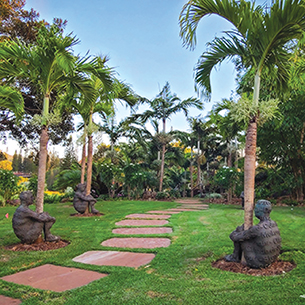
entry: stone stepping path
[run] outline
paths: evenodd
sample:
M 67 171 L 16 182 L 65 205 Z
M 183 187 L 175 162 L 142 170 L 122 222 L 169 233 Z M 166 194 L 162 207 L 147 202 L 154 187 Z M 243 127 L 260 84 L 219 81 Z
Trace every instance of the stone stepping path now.
M 22 303 L 22 301 L 18 299 L 15 299 L 1 295 L 0 296 L 0 304 L 3 305 L 18 305 Z
M 171 217 L 171 215 L 154 215 L 150 214 L 152 215 L 146 214 L 132 214 L 128 215 L 124 218 L 131 218 L 136 219 L 140 218 L 151 219 L 167 219 Z
M 150 263 L 155 256 L 155 254 L 149 253 L 137 253 L 129 252 L 107 251 L 88 251 L 79 256 L 73 258 L 73 261 L 82 263 L 103 266 L 113 266 L 138 267 Z
M 146 227 L 143 227 L 139 228 L 120 228 L 114 229 L 113 228 L 112 233 L 117 234 L 126 234 L 124 235 L 133 234 L 156 234 L 173 233 L 172 228 L 168 227 L 152 227 L 144 228 Z
M 2 277 L 2 280 L 28 286 L 39 289 L 60 292 L 72 289 L 86 285 L 91 282 L 107 276 L 107 274 L 75 268 L 64 267 L 47 264 L 14 274 Z M 135 226 L 135 228 L 119 228 L 113 229 L 112 233 L 128 235 L 129 234 L 160 234 L 173 233 L 172 228 L 168 227 L 155 227 L 165 225 L 169 223 L 166 219 L 170 218 L 172 214 L 176 214 L 186 211 L 200 211 L 208 208 L 208 205 L 203 205 L 197 200 L 182 200 L 175 202 L 184 204 L 179 207 L 166 210 L 149 211 L 145 214 L 131 214 L 126 216 L 127 219 L 117 222 L 115 226 Z M 135 268 L 150 263 L 156 255 L 152 253 L 139 253 L 119 251 L 88 251 L 72 259 L 75 262 L 94 265 L 117 266 L 131 267 Z M 150 249 L 168 247 L 171 243 L 170 238 L 155 238 L 143 237 L 141 238 L 129 237 L 123 238 L 112 238 L 101 242 L 101 246 L 123 248 L 139 248 Z M 21 304 L 20 300 L 0 295 L 0 304 L 6 305 Z M 161 215 L 163 214 L 171 214 L 169 215 Z
M 125 248 L 139 248 L 152 249 L 162 247 L 167 247 L 171 244 L 171 240 L 167 238 L 111 238 L 101 243 L 102 246 L 112 247 Z
M 123 220 L 118 222 L 114 224 L 116 225 L 119 226 L 162 226 L 169 223 L 167 220 Z
M 185 208 L 190 209 L 194 209 L 205 210 L 209 208 L 205 206 L 200 206 L 186 205 L 181 205 L 183 206 L 179 206 L 178 208 L 183 208 L 183 209 Z
M 86 285 L 91 282 L 107 276 L 107 274 L 91 271 L 74 268 L 62 267 L 49 264 L 46 264 L 41 266 L 24 271 L 11 275 L 5 276 L 1 278 L 2 280 L 19 284 L 25 285 L 44 290 L 51 290 L 56 292 L 60 292 L 76 288 L 82 286 Z
M 184 208 L 172 208 L 174 209 L 170 209 L 170 211 L 178 211 L 182 212 L 187 211 L 203 211 L 199 209 L 200 210 L 196 209 Z
M 167 211 L 169 210 L 165 211 L 149 211 L 146 213 L 159 214 L 178 214 L 181 212 L 175 211 L 177 212 L 171 211 Z

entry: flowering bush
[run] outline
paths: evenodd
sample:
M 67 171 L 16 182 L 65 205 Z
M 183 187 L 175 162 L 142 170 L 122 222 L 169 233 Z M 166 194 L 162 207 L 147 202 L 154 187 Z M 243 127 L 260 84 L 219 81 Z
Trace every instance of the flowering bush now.
M 20 177 L 15 176 L 12 171 L 1 169 L 0 170 L 0 202 L 1 200 L 3 206 L 5 206 L 7 200 L 12 199 L 13 196 L 18 194 L 21 190 L 22 189 L 18 186 L 19 178 Z

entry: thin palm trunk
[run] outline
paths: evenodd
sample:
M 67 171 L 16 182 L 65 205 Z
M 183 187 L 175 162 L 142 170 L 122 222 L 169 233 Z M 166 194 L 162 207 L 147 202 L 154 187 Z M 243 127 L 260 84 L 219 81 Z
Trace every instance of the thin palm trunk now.
M 85 181 L 85 171 L 86 167 L 85 169 L 86 161 L 86 143 L 84 143 L 82 149 L 82 153 L 81 168 L 81 183 L 83 184 Z
M 197 151 L 198 149 L 197 162 L 197 185 L 199 186 L 200 196 L 202 195 L 202 190 L 201 177 L 201 173 L 200 160 L 199 162 L 200 158 L 200 140 L 198 140 Z
M 246 230 L 250 228 L 253 224 L 254 197 L 255 178 L 256 158 L 257 132 L 257 118 L 255 115 L 249 123 L 247 131 L 246 140 L 245 154 L 244 177 L 244 198 L 245 202 L 244 207 L 245 211 L 244 218 L 244 229 Z M 255 76 L 254 85 L 253 100 L 253 104 L 258 108 L 259 95 L 260 87 L 260 72 L 258 71 Z
M 159 190 L 161 192 L 162 192 L 163 186 L 164 172 L 165 160 L 166 144 L 164 144 L 162 145 L 161 160 L 160 177 Z M 162 123 L 163 121 L 163 132 L 165 136 L 166 128 L 166 121 L 163 117 Z
M 87 180 L 86 191 L 86 195 L 89 195 L 91 192 L 92 173 L 92 169 L 93 153 L 93 137 L 94 136 L 90 135 L 88 137 L 88 146 L 87 163 Z
M 38 171 L 38 183 L 37 187 L 36 208 L 36 212 L 38 213 L 42 213 L 43 211 L 44 194 L 45 184 L 46 167 L 47 163 L 47 144 L 49 139 L 47 127 L 43 126 L 41 131 L 40 140 L 39 162 Z
M 162 192 L 163 185 L 164 173 L 165 157 L 166 146 L 164 143 L 162 146 L 161 160 L 160 177 L 159 191 Z
M 190 169 L 190 181 L 191 187 L 191 191 L 190 194 L 192 199 L 194 195 L 193 186 L 193 146 L 191 149 L 191 154 Z

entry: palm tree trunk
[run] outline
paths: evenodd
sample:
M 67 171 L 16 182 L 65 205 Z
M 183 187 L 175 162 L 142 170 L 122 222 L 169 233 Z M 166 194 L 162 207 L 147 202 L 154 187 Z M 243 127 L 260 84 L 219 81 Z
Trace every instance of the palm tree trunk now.
M 246 230 L 250 228 L 253 224 L 254 197 L 255 176 L 256 160 L 256 154 L 257 126 L 256 117 L 254 117 L 248 126 L 246 138 L 245 154 L 244 175 L 244 193 L 245 197 L 244 198 L 245 202 L 244 207 L 245 211 L 244 220 L 244 229 Z
M 166 145 L 164 144 L 163 143 L 162 148 L 161 161 L 160 178 L 159 191 L 162 192 L 163 184 L 164 172 L 165 156 Z
M 162 146 L 161 161 L 160 176 L 159 191 L 162 192 L 163 186 L 164 172 L 165 158 L 166 144 L 163 144 Z M 163 125 L 163 132 L 165 135 L 166 129 L 166 122 L 165 118 L 162 119 Z
M 200 160 L 199 162 L 200 156 L 200 140 L 198 140 L 197 148 L 198 152 L 197 163 L 197 185 L 199 186 L 200 196 L 201 198 L 202 194 L 202 190 L 201 179 L 201 175 Z
M 82 153 L 81 168 L 81 183 L 83 184 L 85 181 L 85 173 L 86 157 L 86 143 L 83 144 Z
M 41 131 L 40 140 L 39 160 L 38 173 L 37 198 L 36 196 L 36 212 L 38 213 L 42 213 L 43 211 L 44 194 L 45 182 L 46 169 L 47 161 L 47 144 L 49 139 L 47 127 L 43 126 Z
M 89 195 L 91 192 L 92 173 L 93 152 L 93 136 L 91 135 L 89 136 L 88 137 L 88 146 L 87 163 L 87 180 L 86 191 L 86 195 Z
M 191 187 L 191 191 L 190 193 L 192 199 L 194 195 L 193 188 L 193 148 L 191 148 L 191 154 L 190 169 L 190 181 Z

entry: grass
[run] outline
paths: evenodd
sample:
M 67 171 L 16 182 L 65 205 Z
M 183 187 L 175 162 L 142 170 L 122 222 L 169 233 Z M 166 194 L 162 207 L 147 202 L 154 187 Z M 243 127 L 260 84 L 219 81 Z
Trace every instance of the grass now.
M 45 291 L 11 283 L 0 280 L 0 294 L 23 300 L 23 304 L 69 304 L 73 305 L 96 304 L 228 304 L 305 304 L 305 299 L 299 296 L 305 295 L 305 245 L 304 241 L 305 231 L 304 225 L 305 209 L 301 207 L 275 207 L 270 217 L 277 222 L 281 232 L 283 253 L 281 257 L 287 260 L 294 260 L 298 266 L 290 272 L 279 276 L 265 277 L 258 277 L 233 273 L 212 268 L 210 263 L 233 251 L 233 245 L 228 236 L 243 220 L 243 211 L 238 206 L 216 205 L 210 204 L 210 210 L 195 212 L 187 212 L 171 215 L 169 226 L 173 227 L 173 233 L 152 236 L 171 238 L 172 242 L 168 248 L 150 249 L 134 249 L 135 252 L 152 252 L 158 254 L 149 265 L 138 268 L 87 265 L 73 262 L 72 258 L 90 250 L 114 250 L 116 249 L 103 247 L 99 244 L 108 238 L 121 236 L 110 233 L 117 222 L 132 213 L 144 213 L 150 210 L 156 210 L 174 207 L 176 203 L 166 202 L 117 201 L 115 202 L 97 202 L 96 207 L 105 215 L 101 217 L 87 218 L 69 217 L 75 210 L 68 204 L 45 205 L 45 210 L 57 219 L 52 229 L 52 233 L 70 241 L 70 245 L 64 248 L 46 252 L 14 252 L 5 250 L 4 246 L 19 242 L 11 227 L 11 218 L 16 208 L 7 206 L 0 209 L 0 277 L 48 263 L 63 266 L 81 268 L 109 274 L 109 276 L 79 288 L 60 293 Z M 9 219 L 5 218 L 5 213 L 9 213 Z

